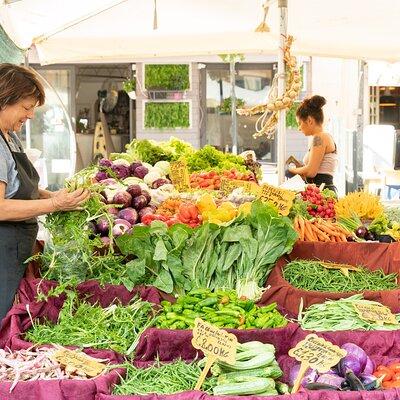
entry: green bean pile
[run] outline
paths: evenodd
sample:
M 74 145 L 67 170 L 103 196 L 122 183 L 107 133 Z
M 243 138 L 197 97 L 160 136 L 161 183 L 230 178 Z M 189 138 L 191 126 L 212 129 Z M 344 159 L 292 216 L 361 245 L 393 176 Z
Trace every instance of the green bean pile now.
M 296 260 L 287 264 L 283 270 L 283 276 L 290 284 L 297 288 L 312 291 L 340 292 L 361 291 L 370 290 L 374 291 L 383 290 L 389 290 L 398 288 L 396 273 L 385 275 L 382 270 L 371 271 L 362 267 L 358 267 L 360 271 L 353 271 L 349 270 L 349 276 L 345 276 L 340 270 L 325 268 L 319 261 L 307 260 Z
M 62 345 L 71 345 L 101 349 L 110 349 L 127 355 L 135 348 L 140 335 L 146 328 L 154 323 L 153 311 L 151 303 L 134 298 L 129 305 L 125 306 L 114 304 L 106 308 L 90 304 L 79 299 L 74 292 L 68 294 L 68 295 L 60 312 L 57 324 L 47 321 L 42 324 L 36 321 L 30 329 L 25 334 L 26 339 L 36 344 L 45 344 L 54 343 Z
M 338 300 L 329 300 L 324 303 L 311 305 L 303 314 L 299 316 L 298 322 L 304 330 L 310 330 L 319 332 L 330 331 L 355 330 L 395 330 L 400 329 L 400 325 L 388 324 L 380 325 L 368 322 L 360 318 L 354 307 L 353 303 L 381 305 L 379 302 L 364 300 L 362 294 L 358 294 L 350 297 Z M 399 314 L 395 318 L 399 321 Z
M 193 390 L 198 379 L 202 371 L 202 369 L 197 362 L 187 363 L 181 360 L 177 360 L 171 363 L 163 364 L 158 361 L 150 367 L 146 368 L 137 368 L 130 364 L 123 365 L 127 370 L 126 377 L 121 379 L 121 383 L 114 387 L 113 394 L 120 395 L 144 395 L 149 393 L 166 394 L 172 394 L 189 390 Z M 212 386 L 212 378 L 205 381 L 202 390 L 208 392 Z

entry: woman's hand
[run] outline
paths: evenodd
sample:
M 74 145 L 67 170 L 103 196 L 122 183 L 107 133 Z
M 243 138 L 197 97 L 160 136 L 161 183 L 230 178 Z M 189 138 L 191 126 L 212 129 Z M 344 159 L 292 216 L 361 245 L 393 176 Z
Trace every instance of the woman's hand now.
M 80 205 L 84 203 L 90 196 L 90 192 L 86 189 L 81 188 L 69 193 L 67 189 L 62 189 L 54 193 L 51 199 L 53 205 L 56 211 L 69 211 L 77 209 Z

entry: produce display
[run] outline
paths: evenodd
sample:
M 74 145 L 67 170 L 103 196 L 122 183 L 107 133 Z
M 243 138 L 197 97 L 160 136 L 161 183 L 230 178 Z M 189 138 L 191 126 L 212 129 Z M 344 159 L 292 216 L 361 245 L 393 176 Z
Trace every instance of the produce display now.
M 370 290 L 388 290 L 398 288 L 396 273 L 385 275 L 382 270 L 371 271 L 360 266 L 357 267 L 358 270 L 352 270 L 353 266 L 324 262 L 313 260 L 296 260 L 287 264 L 283 269 L 283 277 L 292 285 L 300 289 L 329 292 L 346 292 Z M 342 273 L 346 268 L 350 268 L 346 273 Z
M 131 284 L 145 283 L 150 284 L 168 293 L 180 293 L 193 289 L 208 288 L 212 290 L 223 287 L 227 289 L 236 289 L 239 297 L 243 295 L 250 299 L 258 299 L 264 290 L 264 283 L 275 262 L 292 248 L 297 236 L 288 218 L 279 216 L 275 208 L 260 201 L 254 201 L 248 215 L 241 214 L 227 226 L 206 222 L 196 229 L 191 229 L 181 224 L 176 224 L 168 228 L 163 222 L 155 221 L 148 227 L 135 227 L 131 233 L 118 237 L 116 242 L 123 255 L 138 257 L 128 263 L 134 270 L 131 275 Z
M 40 379 L 50 380 L 61 379 L 90 379 L 83 370 L 77 370 L 73 368 L 62 365 L 53 358 L 54 352 L 58 349 L 52 348 L 40 348 L 34 349 L 32 348 L 27 350 L 20 350 L 12 351 L 9 349 L 0 349 L 0 381 L 9 381 L 13 382 L 8 392 L 12 392 L 19 382 L 24 381 L 34 381 Z M 97 362 L 104 362 L 104 360 L 96 359 L 85 355 L 86 358 L 95 360 Z
M 387 365 L 378 365 L 376 369 L 373 374 L 377 379 L 382 381 L 381 385 L 383 389 L 400 388 L 400 362 L 392 362 Z
M 239 344 L 236 353 L 236 360 L 234 364 L 228 364 L 218 361 L 211 369 L 213 377 L 217 377 L 216 383 L 213 387 L 213 395 L 222 395 L 259 395 L 264 396 L 283 394 L 289 394 L 289 387 L 285 384 L 275 380 L 279 378 L 283 375 L 281 368 L 275 359 L 275 350 L 274 346 L 270 344 L 266 344 L 256 341 L 252 341 Z
M 201 318 L 205 321 L 209 322 L 218 327 L 225 328 L 250 329 L 264 329 L 269 328 L 282 327 L 286 325 L 287 321 L 279 312 L 276 308 L 276 302 L 263 307 L 257 307 L 253 301 L 245 299 L 239 299 L 235 291 L 230 291 L 218 290 L 212 292 L 208 289 L 198 289 L 190 292 L 184 296 L 178 297 L 176 303 L 172 304 L 166 301 L 162 301 L 162 313 L 157 319 L 157 326 L 161 328 L 174 329 L 193 329 L 195 318 Z
M 33 325 L 26 333 L 25 338 L 35 344 L 46 344 L 53 343 L 63 345 L 71 345 L 101 349 L 110 349 L 123 354 L 130 354 L 135 348 L 140 335 L 146 328 L 154 324 L 154 313 L 151 303 L 134 298 L 128 306 L 113 304 L 106 308 L 84 302 L 78 299 L 77 294 L 73 292 L 68 295 L 60 312 L 57 323 L 34 321 Z
M 310 390 L 358 391 L 363 390 L 374 390 L 380 387 L 380 381 L 372 374 L 374 370 L 374 363 L 368 356 L 363 349 L 353 343 L 345 343 L 340 347 L 348 353 L 339 363 L 326 373 L 320 373 L 316 370 L 309 368 L 301 383 L 301 385 Z M 292 385 L 300 369 L 300 364 L 296 364 L 291 370 L 289 380 Z
M 377 323 L 373 323 L 360 318 L 354 307 L 353 303 L 364 304 L 380 305 L 380 303 L 363 299 L 363 294 L 357 294 L 350 297 L 334 301 L 330 300 L 320 304 L 315 304 L 310 307 L 299 315 L 298 321 L 301 327 L 306 330 L 310 330 L 318 332 L 331 331 L 356 330 L 396 330 L 400 328 L 399 324 L 386 324 L 381 325 Z M 395 319 L 400 320 L 398 315 Z

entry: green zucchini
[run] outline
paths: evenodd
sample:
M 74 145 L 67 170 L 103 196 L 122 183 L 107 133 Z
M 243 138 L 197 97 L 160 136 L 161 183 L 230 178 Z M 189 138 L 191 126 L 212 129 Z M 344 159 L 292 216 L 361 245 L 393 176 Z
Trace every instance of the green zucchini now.
M 279 394 L 290 394 L 289 386 L 282 382 L 278 381 L 276 382 L 275 383 L 275 387 Z
M 255 378 L 254 380 L 246 382 L 236 383 L 229 383 L 215 386 L 213 389 L 213 395 L 248 395 L 257 394 L 265 392 L 274 390 L 275 386 L 274 380 L 270 378 Z
M 264 377 L 271 378 L 275 379 L 281 377 L 283 373 L 278 364 L 275 362 L 270 365 L 270 366 L 248 370 L 244 370 L 229 372 L 224 373 L 218 376 L 218 383 L 224 383 L 231 382 L 238 378 L 245 376 L 246 377 Z
M 236 361 L 243 361 L 251 359 L 260 354 L 268 353 L 272 353 L 269 351 L 264 349 L 258 348 L 253 348 L 255 349 L 251 349 L 244 351 L 236 353 Z
M 277 395 L 279 394 L 277 390 L 273 389 L 260 393 L 258 393 L 257 396 L 270 396 Z
M 232 365 L 225 363 L 221 362 L 217 363 L 225 369 L 225 370 L 229 370 L 233 371 L 238 370 L 249 370 L 257 368 L 265 367 L 271 365 L 275 359 L 275 355 L 272 353 L 261 353 L 248 360 L 242 361 L 237 361 Z
M 238 344 L 237 351 L 238 352 L 249 351 L 247 350 L 257 349 L 261 351 L 264 351 L 271 352 L 275 353 L 275 348 L 272 344 L 259 342 L 260 341 L 251 341 L 247 342 Z

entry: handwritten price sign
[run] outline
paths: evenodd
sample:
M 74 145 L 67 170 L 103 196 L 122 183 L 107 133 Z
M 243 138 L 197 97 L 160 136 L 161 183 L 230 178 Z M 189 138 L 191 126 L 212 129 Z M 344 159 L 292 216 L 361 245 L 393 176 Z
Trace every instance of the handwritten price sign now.
M 346 351 L 341 349 L 337 346 L 314 334 L 310 334 L 303 340 L 298 343 L 294 348 L 287 353 L 301 363 L 300 370 L 293 387 L 292 393 L 297 392 L 303 377 L 308 368 L 312 368 L 317 370 L 322 373 L 327 372 L 343 358 L 347 353 Z
M 395 315 L 393 315 L 389 308 L 382 305 L 368 304 L 361 304 L 354 301 L 353 305 L 361 319 L 371 322 L 375 322 L 378 324 L 385 324 L 383 323 L 392 324 L 398 324 Z
M 271 203 L 277 208 L 279 213 L 284 216 L 288 215 L 291 208 L 296 194 L 292 191 L 275 187 L 264 183 L 261 187 L 261 193 L 259 197 L 262 201 Z
M 256 196 L 259 196 L 261 191 L 261 187 L 254 182 L 249 181 L 233 180 L 223 177 L 221 179 L 221 185 L 220 189 L 226 194 L 232 193 L 231 192 L 235 189 L 240 188 L 242 187 L 246 193 L 252 194 Z
M 195 390 L 199 390 L 200 389 L 211 366 L 217 359 L 225 362 L 229 364 L 234 364 L 236 357 L 236 350 L 238 342 L 236 336 L 218 328 L 206 322 L 199 318 L 195 318 L 195 326 L 193 330 L 193 335 L 192 344 L 194 348 L 202 350 L 207 358 L 206 364 L 202 372 L 196 385 Z
M 188 167 L 185 158 L 177 161 L 170 163 L 170 177 L 173 184 L 179 192 L 186 191 L 190 190 L 190 180 Z

